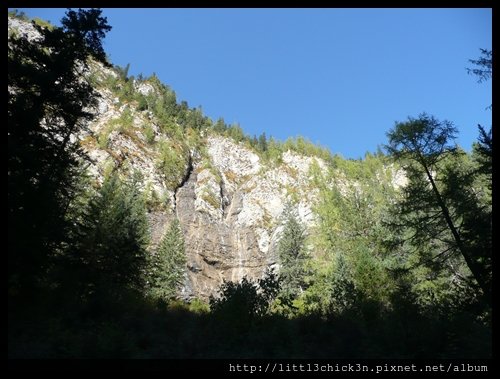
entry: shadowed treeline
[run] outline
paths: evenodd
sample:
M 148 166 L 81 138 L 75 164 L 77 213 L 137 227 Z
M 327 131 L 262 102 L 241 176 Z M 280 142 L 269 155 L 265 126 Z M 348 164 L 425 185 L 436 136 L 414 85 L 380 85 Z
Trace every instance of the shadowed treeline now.
M 51 293 L 38 297 L 36 302 L 9 312 L 9 358 L 465 358 L 489 358 L 491 353 L 491 337 L 489 328 L 476 322 L 473 310 L 454 311 L 453 305 L 421 309 L 402 291 L 394 296 L 394 309 L 385 309 L 379 304 L 368 301 L 360 301 L 351 308 L 339 313 L 301 315 L 291 319 L 279 314 L 248 315 L 244 304 L 237 308 L 231 307 L 226 311 L 210 313 L 195 303 L 189 305 L 178 302 L 167 304 L 146 300 L 138 294 L 123 293 L 119 301 L 114 298 L 103 298 L 94 303 L 83 304 L 64 299 Z

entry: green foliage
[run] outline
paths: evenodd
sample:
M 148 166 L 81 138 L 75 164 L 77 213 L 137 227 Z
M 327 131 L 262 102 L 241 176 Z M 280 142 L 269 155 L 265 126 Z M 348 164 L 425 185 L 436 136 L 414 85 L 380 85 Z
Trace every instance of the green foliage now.
M 480 49 L 482 56 L 477 60 L 468 60 L 477 67 L 473 69 L 467 68 L 467 72 L 476 76 L 479 78 L 478 81 L 480 83 L 489 79 L 492 78 L 492 51 L 485 49 Z
M 153 145 L 155 141 L 155 132 L 151 124 L 151 123 L 148 122 L 143 125 L 144 131 L 144 135 L 148 144 Z
M 24 11 L 20 11 L 17 9 L 13 9 L 15 10 L 8 11 L 8 16 L 11 17 L 17 18 L 23 21 L 30 21 L 29 17 L 26 15 Z
M 473 146 L 473 158 L 477 165 L 477 170 L 479 175 L 484 175 L 488 187 L 491 191 L 492 185 L 492 158 L 493 154 L 492 139 L 492 132 L 491 127 L 487 132 L 483 127 L 479 125 L 479 136 L 478 141 Z
M 231 138 L 237 142 L 241 142 L 245 140 L 245 135 L 243 129 L 238 125 L 240 124 L 234 124 L 225 130 L 225 135 Z
M 473 171 L 464 159 L 467 156 L 452 144 L 457 129 L 448 121 L 441 122 L 423 113 L 418 119 L 410 118 L 408 122 L 396 124 L 395 128 L 388 133 L 389 140 L 388 151 L 397 159 L 404 162 L 409 182 L 404 191 L 404 197 L 395 210 L 395 219 L 394 228 L 399 230 L 401 234 L 408 230 L 411 236 L 406 242 L 411 244 L 411 249 L 420 256 L 420 264 L 429 264 L 438 270 L 445 261 L 454 275 L 462 274 L 460 267 L 464 262 L 480 287 L 487 303 L 490 296 L 491 276 L 490 258 L 491 254 L 490 233 L 490 214 L 480 208 L 473 187 L 474 178 Z M 468 283 L 472 280 L 469 274 L 457 276 Z
M 358 294 L 353 279 L 353 277 L 342 254 L 337 254 L 335 269 L 333 280 L 331 284 L 331 301 L 330 305 L 331 309 L 338 313 L 352 309 L 355 305 L 358 298 Z
M 175 296 L 184 282 L 186 274 L 186 259 L 184 239 L 181 226 L 177 218 L 171 222 L 156 251 L 151 258 L 151 266 L 148 270 L 150 274 L 149 280 L 152 296 L 168 300 Z
M 175 189 L 182 181 L 186 168 L 187 160 L 185 151 L 183 146 L 180 146 L 171 141 L 161 141 L 159 144 L 159 156 L 157 162 L 157 166 L 164 176 L 166 185 L 169 189 Z
M 120 81 L 118 76 L 110 73 L 107 73 L 98 83 L 99 88 L 106 88 L 110 90 L 114 93 L 116 94 L 119 92 L 120 88 Z
M 168 86 L 161 84 L 153 78 L 152 83 L 158 91 L 158 96 L 149 95 L 148 102 L 148 107 L 154 114 L 158 118 L 160 125 L 172 123 L 173 119 L 178 113 L 178 108 L 176 96 L 175 92 L 171 90 Z
M 157 192 L 153 187 L 151 182 L 148 182 L 144 190 L 144 195 L 147 208 L 149 213 L 150 212 L 161 210 L 165 210 L 166 203 L 164 198 L 162 198 L 162 195 Z
M 261 152 L 265 153 L 266 152 L 268 147 L 267 144 L 266 134 L 264 133 L 263 133 L 259 136 L 258 141 L 258 148 Z
M 124 108 L 124 109 L 118 118 L 113 119 L 108 122 L 107 126 L 111 129 L 118 127 L 119 132 L 123 132 L 133 127 L 133 115 L 131 110 L 128 106 Z
M 202 129 L 206 124 L 205 118 L 202 111 L 201 107 L 195 109 L 193 109 L 188 112 L 187 111 L 186 121 L 184 125 L 185 128 L 189 128 L 197 130 Z
M 129 103 L 134 101 L 139 100 L 141 95 L 135 91 L 133 77 L 129 78 L 128 75 L 129 64 L 123 68 L 119 66 L 113 66 L 113 73 L 107 73 L 99 84 L 100 87 L 105 88 L 112 91 L 114 95 L 116 95 L 121 103 Z
M 97 135 L 97 142 L 100 149 L 107 149 L 109 145 L 109 136 L 112 131 L 112 128 L 108 127 L 104 127 L 101 132 Z
M 119 88 L 118 94 L 119 100 L 122 103 L 131 102 L 135 100 L 136 100 L 137 96 L 133 85 L 133 80 L 125 80 L 121 85 Z
M 280 164 L 282 161 L 282 156 L 283 150 L 282 152 L 281 146 L 272 136 L 268 141 L 267 148 L 265 156 L 264 156 L 267 161 L 272 162 L 276 162 L 276 164 Z
M 290 150 L 294 151 L 300 154 L 307 156 L 315 156 L 321 158 L 327 162 L 331 162 L 332 158 L 332 155 L 328 148 L 323 147 L 318 144 L 315 144 L 305 138 L 301 136 L 294 138 L 288 138 L 283 144 L 283 151 Z
M 209 304 L 197 298 L 195 298 L 191 300 L 189 304 L 189 308 L 190 312 L 192 312 L 196 314 L 206 314 L 210 312 L 210 308 Z
M 289 300 L 298 297 L 305 287 L 305 282 L 306 270 L 305 266 L 308 258 L 305 248 L 305 242 L 306 236 L 304 227 L 299 220 L 291 205 L 287 204 L 283 213 L 284 227 L 277 247 L 277 251 L 281 267 L 280 268 L 281 290 L 280 297 Z
M 114 68 L 117 73 L 118 74 L 120 79 L 125 82 L 128 81 L 128 72 L 130 67 L 130 63 L 129 63 L 124 67 L 120 67 L 119 65 L 115 65 Z
M 210 190 L 207 190 L 202 193 L 201 198 L 206 202 L 216 209 L 220 209 L 221 205 L 220 201 L 216 194 L 212 193 L 214 192 Z
M 33 20 L 33 22 L 37 25 L 41 27 L 46 28 L 50 30 L 53 30 L 55 27 L 51 23 L 41 19 L 37 17 L 36 16 Z
M 238 283 L 224 281 L 220 288 L 218 297 L 210 296 L 210 308 L 216 317 L 220 317 L 230 328 L 245 329 L 249 326 L 250 322 L 259 316 L 263 316 L 268 312 L 271 302 L 275 299 L 279 292 L 280 288 L 280 280 L 276 274 L 271 270 L 267 270 L 263 278 L 254 283 L 250 281 L 245 277 Z
M 149 242 L 149 233 L 144 199 L 139 190 L 139 179 L 135 174 L 131 181 L 122 182 L 115 171 L 106 178 L 95 197 L 91 200 L 83 216 L 81 228 L 81 236 L 70 258 L 75 271 L 75 275 L 81 279 L 77 281 L 82 287 L 80 292 L 86 296 L 100 296 L 104 293 L 114 293 L 126 288 L 140 291 L 145 287 L 144 271 L 146 267 L 147 259 L 146 249 Z
M 223 118 L 219 118 L 215 124 L 214 127 L 214 131 L 221 134 L 225 132 L 228 128 L 228 127 Z
M 137 102 L 137 110 L 140 111 L 144 111 L 148 109 L 149 108 L 148 101 L 147 97 L 144 95 L 140 93 L 137 93 L 136 98 Z
M 45 30 L 42 20 L 34 24 L 48 39 L 37 46 L 9 37 L 9 85 L 18 91 L 9 96 L 9 300 L 29 281 L 49 284 L 26 302 L 18 300 L 9 309 L 9 357 L 69 357 L 152 358 L 262 357 L 355 358 L 487 357 L 491 355 L 490 330 L 491 309 L 484 307 L 474 276 L 482 280 L 483 293 L 491 284 L 492 204 L 492 134 L 480 126 L 480 137 L 470 156 L 450 143 L 455 132 L 453 125 L 426 115 L 398 124 L 389 134 L 389 151 L 404 168 L 410 184 L 396 191 L 391 174 L 397 166 L 379 150 L 375 155 L 367 153 L 363 160 L 345 160 L 299 136 L 281 143 L 263 134 L 249 138 L 238 124 L 228 126 L 221 117 L 215 124 L 199 108 L 190 108 L 185 101 L 178 103 L 174 92 L 154 75 L 137 81 L 150 83 L 155 90 L 145 96 L 135 91 L 133 77 L 128 76 L 129 65 L 115 68 L 116 76 L 93 72 L 87 82 L 106 88 L 128 105 L 118 119 L 112 120 L 97 138 L 100 148 L 108 148 L 109 135 L 114 129 L 136 139 L 132 106 L 141 111 L 161 127 L 157 145 L 152 125 L 147 122 L 142 133 L 157 155 L 157 166 L 164 174 L 167 187 L 175 190 L 186 178 L 186 168 L 192 170 L 189 149 L 199 152 L 198 169 L 210 169 L 220 182 L 220 175 L 207 157 L 205 132 L 223 134 L 254 150 L 268 166 L 280 164 L 284 151 L 325 159 L 329 170 L 325 172 L 314 160 L 310 170 L 312 189 L 319 188 L 318 203 L 314 210 L 319 222 L 306 241 L 314 247 L 311 260 L 305 250 L 306 232 L 289 206 L 284 217 L 284 228 L 277 249 L 281 269 L 279 278 L 271 271 L 255 284 L 245 278 L 239 283 L 223 283 L 218 297 L 210 297 L 210 306 L 197 298 L 188 303 L 173 299 L 186 279 L 186 257 L 181 225 L 174 219 L 155 252 L 148 254 L 148 226 L 145 211 L 164 208 L 167 194 L 157 194 L 149 183 L 141 194 L 140 178 L 122 182 L 112 166 L 107 167 L 103 186 L 80 175 L 79 159 L 84 156 L 73 141 L 91 116 L 82 110 L 94 104 L 91 92 L 74 72 L 74 62 L 90 55 L 106 61 L 100 41 L 108 27 L 98 11 L 69 12 L 62 29 Z M 473 63 L 481 67 L 480 71 L 469 70 L 483 80 L 491 78 L 491 52 L 483 52 L 484 57 Z M 216 195 L 208 192 L 200 195 L 217 209 L 220 205 Z M 271 231 L 273 219 L 265 213 L 263 225 Z M 54 77 L 64 78 L 61 92 L 54 84 Z M 79 37 L 70 33 L 81 26 L 84 31 Z M 289 187 L 290 197 L 298 201 L 298 194 Z M 236 178 L 236 174 L 227 170 L 226 179 Z M 47 68 L 47 73 L 39 71 L 40 64 Z M 47 127 L 40 128 L 40 121 L 45 119 Z M 470 258 L 472 266 L 458 254 Z M 458 241 L 447 217 L 458 234 Z M 66 46 L 76 46 L 76 53 Z
M 389 215 L 388 209 L 398 196 L 392 182 L 392 178 L 388 169 L 386 159 L 382 156 L 367 155 L 363 161 L 349 161 L 336 158 L 335 167 L 328 172 L 322 172 L 312 164 L 311 171 L 314 185 L 320 189 L 319 202 L 314 209 L 319 218 L 319 223 L 315 243 L 316 249 L 324 252 L 324 264 L 334 261 L 333 271 L 314 284 L 314 290 L 330 294 L 332 283 L 341 288 L 354 286 L 356 298 L 363 298 L 387 303 L 387 296 L 391 283 L 387 276 L 387 270 L 391 258 L 386 255 L 385 241 L 391 234 L 391 230 L 384 224 Z M 354 300 L 350 296 L 348 301 L 338 294 L 339 299 L 332 302 L 333 309 L 346 309 L 344 302 L 348 304 Z M 317 287 L 321 284 L 322 288 Z
M 119 117 L 115 118 L 111 120 L 105 125 L 97 136 L 97 140 L 99 148 L 103 149 L 107 149 L 109 146 L 109 136 L 114 130 L 118 130 L 119 132 L 125 134 L 130 135 L 132 134 L 133 120 L 133 116 L 131 111 L 129 107 L 126 107 Z
M 448 153 L 453 153 L 455 149 L 453 142 L 457 134 L 457 130 L 452 123 L 446 120 L 442 122 L 422 112 L 417 119 L 409 117 L 408 122 L 396 123 L 395 127 L 387 133 L 389 144 L 385 147 L 393 157 L 400 160 L 415 161 L 421 165 L 426 167 L 431 171 L 434 165 L 440 161 Z

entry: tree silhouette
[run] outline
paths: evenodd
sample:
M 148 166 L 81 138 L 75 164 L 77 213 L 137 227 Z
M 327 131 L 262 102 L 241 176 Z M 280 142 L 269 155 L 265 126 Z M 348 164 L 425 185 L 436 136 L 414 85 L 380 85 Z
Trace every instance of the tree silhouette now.
M 62 20 L 62 27 L 51 30 L 32 24 L 41 36 L 34 40 L 9 36 L 8 43 L 8 216 L 9 263 L 8 276 L 10 293 L 29 292 L 45 275 L 51 257 L 68 244 L 68 229 L 72 227 L 65 216 L 71 202 L 78 190 L 77 180 L 84 155 L 78 143 L 78 134 L 92 118 L 91 108 L 96 104 L 96 93 L 85 79 L 84 75 L 88 68 L 87 60 L 90 56 L 105 64 L 105 56 L 102 46 L 102 39 L 111 28 L 99 9 L 83 10 L 74 11 L 69 10 Z
M 477 68 L 467 68 L 467 72 L 474 75 L 478 76 L 478 82 L 480 83 L 489 79 L 492 78 L 492 51 L 485 49 L 480 49 L 482 55 L 479 59 L 475 60 L 468 60 L 473 64 L 477 66 Z

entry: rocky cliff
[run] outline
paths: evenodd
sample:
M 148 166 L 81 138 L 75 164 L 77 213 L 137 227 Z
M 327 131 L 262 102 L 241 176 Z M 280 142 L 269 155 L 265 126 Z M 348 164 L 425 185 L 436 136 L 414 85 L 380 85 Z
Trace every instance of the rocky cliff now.
M 92 70 L 85 75 L 94 84 L 100 96 L 98 105 L 94 111 L 96 118 L 80 136 L 81 143 L 91 159 L 88 170 L 96 185 L 102 182 L 105 173 L 111 165 L 126 173 L 141 172 L 144 189 L 154 201 L 149 214 L 153 250 L 169 223 L 176 217 L 180 220 L 185 237 L 187 258 L 186 281 L 181 295 L 185 298 L 197 297 L 206 299 L 219 287 L 223 280 L 238 281 L 245 277 L 260 278 L 267 267 L 279 265 L 275 250 L 282 226 L 280 217 L 287 202 L 293 202 L 302 223 L 310 230 L 318 223 L 313 210 L 320 191 L 314 186 L 312 166 L 323 173 L 332 168 L 321 157 L 308 156 L 289 150 L 283 152 L 279 160 L 265 160 L 251 146 L 205 128 L 180 132 L 180 127 L 173 116 L 169 125 L 148 107 L 142 107 L 136 97 L 125 99 L 119 93 L 125 86 L 148 101 L 165 95 L 155 81 L 127 79 L 121 81 L 117 71 L 92 62 Z M 30 39 L 38 38 L 36 30 L 29 23 L 9 17 L 9 30 Z M 339 174 L 339 180 L 331 185 L 343 186 L 344 178 Z M 405 178 L 397 177 L 396 185 Z

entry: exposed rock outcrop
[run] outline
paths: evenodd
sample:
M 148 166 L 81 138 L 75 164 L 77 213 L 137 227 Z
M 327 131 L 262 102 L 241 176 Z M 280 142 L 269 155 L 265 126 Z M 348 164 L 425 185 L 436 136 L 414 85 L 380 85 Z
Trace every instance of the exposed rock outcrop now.
M 89 171 L 97 183 L 102 183 L 104 172 L 111 163 L 126 172 L 140 172 L 143 178 L 144 190 L 150 191 L 161 204 L 149 214 L 153 250 L 169 224 L 176 216 L 180 221 L 184 233 L 187 258 L 186 283 L 180 294 L 185 298 L 198 297 L 206 299 L 217 290 L 223 280 L 239 281 L 245 276 L 253 279 L 261 277 L 266 268 L 277 263 L 275 249 L 282 227 L 280 218 L 286 203 L 292 199 L 296 204 L 299 218 L 308 229 L 317 223 L 313 209 L 320 191 L 313 184 L 311 169 L 313 165 L 323 173 L 329 167 L 321 158 L 301 155 L 291 151 L 283 152 L 280 162 L 264 162 L 252 149 L 227 137 L 205 131 L 198 133 L 202 146 L 198 151 L 170 134 L 160 132 L 165 125 L 149 110 L 140 110 L 136 100 L 124 102 L 109 88 L 103 85 L 97 88 L 100 97 L 94 110 L 96 117 L 80 135 L 81 143 L 91 159 Z M 162 169 L 158 163 L 162 144 L 172 151 L 192 149 L 177 163 L 175 175 Z M 38 38 L 39 34 L 31 24 L 9 17 L 9 33 L 13 31 L 31 40 Z M 117 72 L 91 61 L 90 73 L 96 82 L 117 79 Z M 158 88 L 150 82 L 133 81 L 133 88 L 137 93 L 151 97 L 159 95 Z M 396 185 L 404 185 L 405 176 L 395 171 Z M 344 179 L 340 175 L 338 182 L 333 184 L 342 188 Z
M 176 213 L 182 225 L 185 236 L 188 261 L 188 280 L 183 295 L 205 298 L 214 293 L 223 280 L 238 281 L 245 276 L 252 278 L 260 278 L 268 266 L 276 264 L 276 258 L 270 247 L 276 243 L 279 218 L 289 195 L 285 185 L 296 191 L 302 191 L 301 186 L 308 182 L 308 159 L 290 153 L 282 165 L 290 165 L 295 170 L 288 173 L 286 168 L 262 169 L 258 156 L 247 148 L 223 137 L 209 137 L 207 141 L 209 157 L 216 173 L 211 169 L 194 166 L 189 178 L 177 192 Z M 315 198 L 309 194 L 299 204 L 299 214 L 306 225 L 311 225 L 314 221 L 311 210 Z

